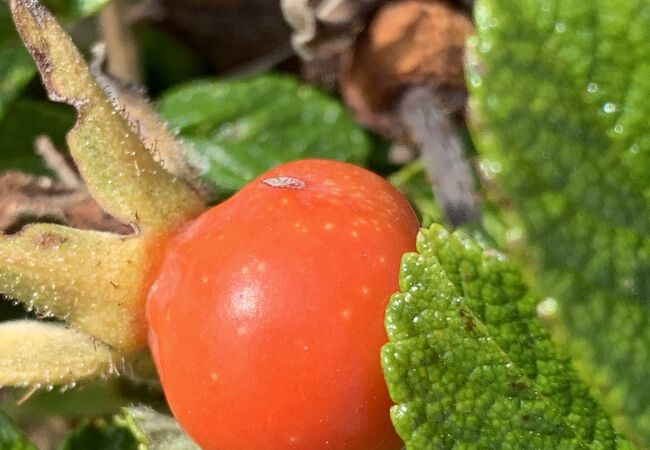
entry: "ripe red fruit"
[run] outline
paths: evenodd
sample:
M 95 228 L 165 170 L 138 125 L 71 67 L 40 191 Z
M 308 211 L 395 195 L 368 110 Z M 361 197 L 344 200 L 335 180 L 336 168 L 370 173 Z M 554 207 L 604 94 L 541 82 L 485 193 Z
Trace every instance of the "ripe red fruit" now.
M 148 299 L 149 340 L 169 404 L 180 423 L 204 450 L 237 450 L 320 449 L 399 450 L 402 445 L 389 420 L 390 401 L 380 366 L 380 348 L 387 340 L 384 328 L 384 312 L 391 293 L 397 290 L 401 254 L 413 250 L 419 223 L 406 200 L 385 180 L 361 168 L 334 161 L 308 160 L 285 164 L 259 177 L 230 199 L 201 215 L 172 240 Z

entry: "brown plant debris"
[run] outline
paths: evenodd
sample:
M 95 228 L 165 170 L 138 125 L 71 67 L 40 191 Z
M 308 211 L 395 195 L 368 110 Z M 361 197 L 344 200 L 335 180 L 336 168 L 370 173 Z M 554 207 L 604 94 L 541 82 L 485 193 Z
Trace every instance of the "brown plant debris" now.
M 351 45 L 358 32 L 362 30 L 365 23 L 365 18 L 368 12 L 382 1 L 379 0 L 282 0 L 281 4 L 284 17 L 293 29 L 291 41 L 294 48 L 299 55 L 308 62 L 312 60 L 329 59 Z
M 131 233 L 131 229 L 105 213 L 91 196 L 83 185 L 77 188 L 71 188 L 64 183 L 47 177 L 29 175 L 19 172 L 12 171 L 0 176 L 0 232 L 11 233 L 18 231 L 26 224 L 37 222 L 55 222 L 65 224 L 76 228 L 109 231 L 124 234 Z
M 409 0 L 403 2 L 390 4 L 381 9 L 365 32 L 360 36 L 353 50 L 347 54 L 341 68 L 340 81 L 342 94 L 361 122 L 384 134 L 393 135 L 396 120 L 394 109 L 401 94 L 407 87 L 417 85 L 429 86 L 444 100 L 450 98 L 451 109 L 462 110 L 466 93 L 463 68 L 465 43 L 473 29 L 470 18 L 462 11 L 444 1 L 424 2 Z
M 149 19 L 175 35 L 208 60 L 218 72 L 246 71 L 249 66 L 270 68 L 287 57 L 291 52 L 289 40 L 290 30 L 282 16 L 278 0 L 155 0 L 148 3 L 154 13 L 149 15 Z

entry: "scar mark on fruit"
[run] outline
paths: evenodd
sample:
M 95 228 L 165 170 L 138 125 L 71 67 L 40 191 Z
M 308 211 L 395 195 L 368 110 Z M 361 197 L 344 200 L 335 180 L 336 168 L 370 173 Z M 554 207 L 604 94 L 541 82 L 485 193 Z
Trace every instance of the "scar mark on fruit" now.
M 39 249 L 49 249 L 58 247 L 68 241 L 67 237 L 51 232 L 46 232 L 34 237 L 34 241 L 36 245 Z
M 266 178 L 261 182 L 272 187 L 278 188 L 303 189 L 306 187 L 305 182 L 299 179 L 287 176 L 278 176 L 280 177 Z

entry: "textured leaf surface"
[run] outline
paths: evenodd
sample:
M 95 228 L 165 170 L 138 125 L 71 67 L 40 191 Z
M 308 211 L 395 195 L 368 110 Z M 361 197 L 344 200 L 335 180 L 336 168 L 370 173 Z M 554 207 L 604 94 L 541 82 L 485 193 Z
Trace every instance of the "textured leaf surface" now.
M 480 0 L 476 10 L 479 34 L 472 44 L 476 60 L 470 66 L 469 78 L 473 94 L 476 139 L 484 164 L 508 192 L 521 216 L 534 255 L 533 264 L 540 268 L 542 292 L 558 297 L 564 324 L 578 356 L 627 432 L 646 445 L 650 445 L 650 150 L 650 0 L 600 2 L 529 0 Z
M 7 385 L 11 386 L 28 385 L 40 387 L 73 383 L 78 380 L 111 374 L 114 364 L 119 364 L 121 358 L 107 346 L 89 336 L 59 324 L 42 322 L 34 320 L 5 321 L 0 326 L 0 386 Z M 42 377 L 45 371 L 47 377 Z
M 227 194 L 233 192 L 263 172 L 281 163 L 304 158 L 324 158 L 359 163 L 366 161 L 370 143 L 364 133 L 340 104 L 314 88 L 300 84 L 292 78 L 266 75 L 246 80 L 226 81 L 202 81 L 175 88 L 162 97 L 159 111 L 190 148 L 195 164 L 201 168 L 206 178 Z
M 7 450 L 36 450 L 36 447 L 31 444 L 6 416 L 0 410 L 0 449 Z
M 434 225 L 418 234 L 417 253 L 405 254 L 400 279 L 400 292 L 394 295 L 389 305 L 386 322 L 390 342 L 382 349 L 382 361 L 391 396 L 397 404 L 391 411 L 393 421 L 408 449 L 478 448 L 483 449 L 512 449 L 633 448 L 616 434 L 609 419 L 590 396 L 587 387 L 582 384 L 567 359 L 558 354 L 548 334 L 536 315 L 537 298 L 528 291 L 516 266 L 496 251 L 482 248 L 466 234 L 458 232 L 451 235 L 440 226 Z
M 0 237 L 0 291 L 24 302 L 29 309 L 34 309 L 43 316 L 54 316 L 65 319 L 78 329 L 120 350 L 135 350 L 146 343 L 146 331 L 142 293 L 147 283 L 140 274 L 149 267 L 149 260 L 156 255 L 155 236 L 151 236 L 144 240 L 88 230 L 79 230 L 52 224 L 33 224 L 18 234 Z M 76 270 L 76 268 L 94 268 L 97 270 Z M 148 239 L 152 239 L 154 243 L 147 243 Z

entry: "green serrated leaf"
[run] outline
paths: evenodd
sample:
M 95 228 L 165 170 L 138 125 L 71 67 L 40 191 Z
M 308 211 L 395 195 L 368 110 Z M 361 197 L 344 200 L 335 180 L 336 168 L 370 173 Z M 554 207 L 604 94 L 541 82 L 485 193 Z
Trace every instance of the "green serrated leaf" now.
M 539 269 L 542 291 L 561 300 L 561 316 L 576 355 L 626 432 L 647 447 L 650 442 L 650 157 L 650 1 L 605 0 L 600 2 L 529 0 L 480 0 L 475 10 L 479 34 L 472 42 L 469 82 L 473 95 L 476 142 L 485 165 L 505 188 L 519 211 L 533 255 L 532 264 Z
M 608 417 L 593 399 L 572 368 L 570 362 L 559 354 L 536 314 L 537 298 L 528 291 L 517 267 L 499 252 L 481 247 L 462 231 L 451 234 L 437 224 L 421 231 L 417 241 L 417 252 L 404 255 L 400 277 L 400 292 L 393 296 L 388 308 L 386 324 L 390 342 L 382 349 L 382 361 L 391 396 L 397 404 L 390 412 L 396 429 L 405 442 L 407 449 L 475 448 L 480 449 L 620 449 L 633 447 L 617 435 Z
M 29 442 L 25 436 L 19 431 L 4 413 L 0 411 L 0 449 L 7 450 L 37 450 L 35 446 Z
M 115 418 L 116 423 L 130 430 L 136 438 L 139 443 L 147 450 L 201 450 L 185 433 L 173 417 L 159 413 L 148 407 L 130 407 L 122 409 L 122 414 Z
M 163 96 L 160 102 L 160 113 L 188 145 L 195 163 L 204 171 L 205 178 L 216 185 L 224 193 L 232 193 L 263 172 L 283 162 L 306 158 L 326 158 L 362 164 L 367 158 L 370 144 L 367 137 L 340 103 L 315 89 L 286 76 L 265 75 L 245 80 L 221 81 L 201 81 L 174 88 Z
M 5 3 L 0 2 L 0 120 L 5 115 L 10 104 L 20 92 L 23 87 L 32 79 L 36 72 L 36 68 L 14 28 L 9 9 Z

